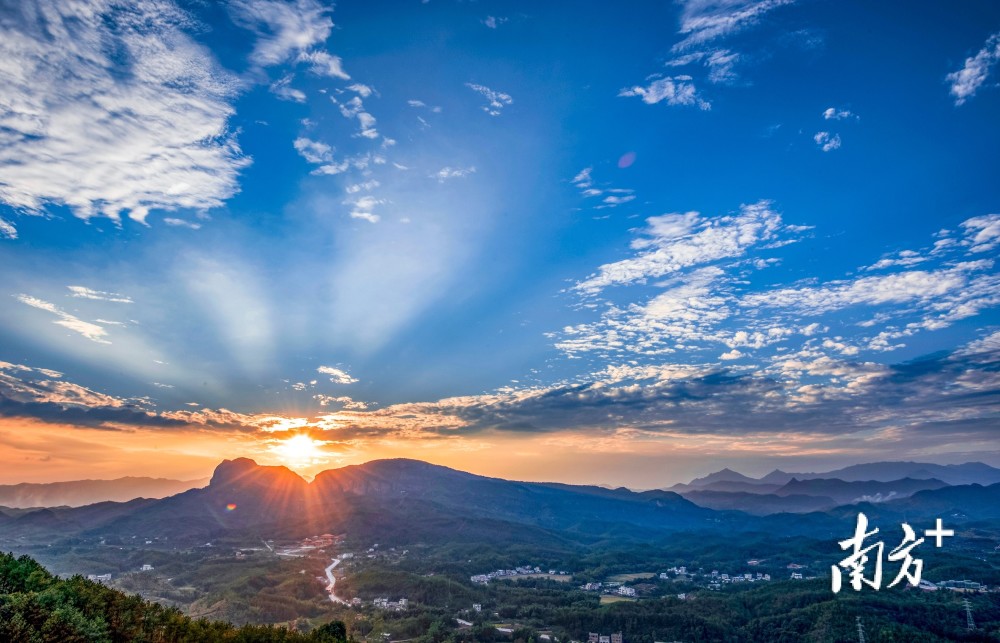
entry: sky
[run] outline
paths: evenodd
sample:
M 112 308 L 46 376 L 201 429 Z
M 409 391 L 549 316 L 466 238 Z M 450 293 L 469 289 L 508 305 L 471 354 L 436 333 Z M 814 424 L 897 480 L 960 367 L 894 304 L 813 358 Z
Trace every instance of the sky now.
M 491 476 L 655 488 L 729 466 L 749 474 L 821 470 L 879 460 L 1000 463 L 1000 8 L 993 0 L 891 3 L 820 0 L 686 0 L 619 4 L 427 0 L 388 2 L 287 0 L 18 0 L 0 6 L 0 483 L 146 475 L 200 479 L 224 458 L 245 456 L 308 474 L 383 457 L 412 457 Z

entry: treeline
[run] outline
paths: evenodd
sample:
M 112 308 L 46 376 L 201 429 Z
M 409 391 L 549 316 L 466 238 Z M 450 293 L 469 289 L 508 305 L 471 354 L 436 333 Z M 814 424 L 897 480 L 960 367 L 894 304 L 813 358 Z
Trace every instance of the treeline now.
M 508 613 L 510 620 L 548 625 L 555 633 L 578 639 L 587 632 L 624 632 L 627 643 L 651 643 L 665 640 L 779 643 L 842 641 L 857 640 L 856 618 L 861 617 L 869 642 L 941 643 L 945 641 L 1000 642 L 1000 597 L 996 594 L 969 594 L 978 626 L 975 631 L 967 631 L 961 595 L 949 591 L 927 592 L 897 589 L 856 593 L 851 590 L 834 596 L 827 580 L 770 583 L 739 591 L 713 592 L 699 591 L 688 600 L 672 598 L 613 603 L 596 609 L 581 606 L 540 608 L 520 605 L 516 613 Z
M 560 640 L 586 640 L 587 632 L 624 632 L 627 643 L 650 643 L 673 640 L 730 643 L 782 643 L 848 641 L 857 640 L 857 617 L 861 617 L 869 643 L 942 643 L 946 641 L 1000 642 L 1000 594 L 963 594 L 947 591 L 927 592 L 895 588 L 857 593 L 848 589 L 834 596 L 827 580 L 775 582 L 718 592 L 696 591 L 686 601 L 671 597 L 600 605 L 596 594 L 582 592 L 544 580 L 501 581 L 475 589 L 484 610 L 480 614 L 469 609 L 468 596 L 454 590 L 446 579 L 409 577 L 396 572 L 391 579 L 398 595 L 417 596 L 429 581 L 437 580 L 433 605 L 419 602 L 402 614 L 372 610 L 347 614 L 351 633 L 376 641 L 384 632 L 396 639 L 413 639 L 422 643 L 467 643 L 484 641 L 542 643 L 540 632 L 548 631 Z M 374 571 L 357 579 L 355 588 L 366 596 L 372 588 L 386 589 Z M 962 598 L 970 599 L 978 628 L 967 632 Z M 516 629 L 513 635 L 496 631 L 497 623 Z M 474 624 L 469 628 L 458 628 L 455 615 Z
M 255 625 L 234 626 L 230 623 L 189 618 L 176 609 L 165 607 L 76 576 L 68 579 L 57 578 L 28 556 L 15 557 L 10 554 L 0 554 L 0 640 L 22 643 L 195 643 L 221 641 L 239 643 L 347 643 L 346 629 L 341 621 L 328 623 L 308 633 L 295 632 L 282 627 Z

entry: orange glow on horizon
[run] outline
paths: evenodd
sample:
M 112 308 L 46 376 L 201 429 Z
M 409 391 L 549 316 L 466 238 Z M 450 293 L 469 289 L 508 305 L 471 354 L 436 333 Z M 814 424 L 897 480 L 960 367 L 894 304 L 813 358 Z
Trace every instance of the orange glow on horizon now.
M 315 440 L 307 434 L 297 434 L 279 442 L 270 449 L 287 467 L 294 469 L 300 469 L 327 461 L 330 456 L 319 448 L 326 443 Z

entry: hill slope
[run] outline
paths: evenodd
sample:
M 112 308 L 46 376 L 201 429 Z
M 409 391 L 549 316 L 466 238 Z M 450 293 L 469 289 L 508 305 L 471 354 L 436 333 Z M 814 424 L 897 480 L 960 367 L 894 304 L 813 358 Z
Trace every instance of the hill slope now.
M 137 477 L 125 477 L 111 480 L 84 480 L 48 483 L 24 483 L 9 485 L 0 485 L 0 506 L 12 508 L 54 507 L 62 506 L 77 507 L 106 501 L 123 502 L 138 498 L 164 498 L 194 488 L 204 486 L 208 481 L 204 479 L 183 481 L 159 478 Z
M 156 641 L 166 643 L 194 641 L 241 641 L 263 643 L 345 643 L 347 639 L 343 623 L 331 622 L 308 634 L 299 634 L 280 627 L 247 625 L 238 628 L 228 623 L 192 619 L 183 615 L 178 610 L 164 607 L 84 579 L 78 576 L 65 580 L 54 577 L 35 561 L 26 556 L 15 558 L 9 554 L 0 554 L 0 640 L 24 642 L 41 641 L 55 641 L 87 643 L 110 643 L 114 641 Z

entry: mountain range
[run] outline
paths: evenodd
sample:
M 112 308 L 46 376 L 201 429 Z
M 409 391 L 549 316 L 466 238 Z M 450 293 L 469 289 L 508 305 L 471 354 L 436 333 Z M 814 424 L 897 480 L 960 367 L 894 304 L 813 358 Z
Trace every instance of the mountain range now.
M 853 482 L 827 479 L 791 480 L 771 493 L 756 494 L 699 489 L 685 492 L 689 498 L 669 490 L 637 491 L 555 483 L 520 482 L 480 476 L 414 460 L 381 460 L 322 472 L 310 483 L 285 467 L 262 466 L 243 458 L 220 463 L 206 488 L 191 489 L 167 498 L 98 503 L 82 507 L 64 507 L 0 512 L 0 537 L 43 541 L 59 538 L 103 539 L 154 538 L 181 544 L 292 539 L 325 533 L 347 533 L 362 540 L 398 544 L 429 542 L 498 542 L 540 545 L 613 539 L 652 542 L 679 531 L 751 531 L 814 534 L 840 531 L 859 508 L 886 519 L 950 516 L 953 522 L 1000 518 L 1000 483 L 947 486 L 940 480 L 907 478 L 889 482 Z M 727 481 L 718 475 L 704 485 Z
M 720 483 L 729 483 L 747 486 L 785 485 L 793 480 L 835 479 L 847 482 L 863 482 L 867 481 L 890 482 L 906 478 L 921 480 L 936 479 L 948 485 L 960 485 L 975 484 L 990 485 L 1000 482 L 1000 469 L 978 462 L 951 465 L 911 462 L 874 462 L 854 465 L 822 473 L 790 473 L 777 469 L 760 478 L 753 478 L 727 468 L 693 480 L 686 484 L 676 484 L 669 488 L 675 491 L 685 491 L 694 488 L 709 488 Z
M 684 484 L 676 484 L 669 489 L 701 506 L 717 510 L 737 510 L 760 516 L 785 513 L 827 512 L 840 505 L 877 504 L 901 500 L 922 491 L 937 490 L 953 486 L 981 485 L 988 486 L 1000 483 L 1000 470 L 982 463 L 969 463 L 954 465 L 908 462 L 881 462 L 856 465 L 824 473 L 792 473 L 776 470 L 760 478 L 754 478 L 726 468 Z
M 11 508 L 26 508 L 62 506 L 77 507 L 105 501 L 123 502 L 137 498 L 162 498 L 205 485 L 209 481 L 205 479 L 183 481 L 170 479 L 142 477 L 125 477 L 109 480 L 83 480 L 47 483 L 27 483 L 0 485 L 0 506 Z

